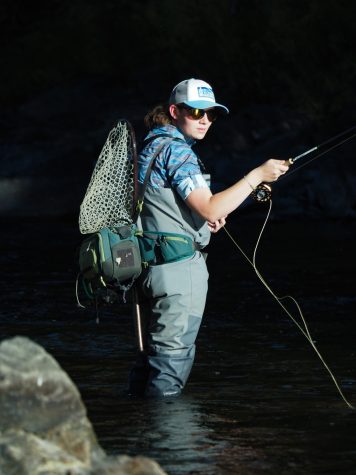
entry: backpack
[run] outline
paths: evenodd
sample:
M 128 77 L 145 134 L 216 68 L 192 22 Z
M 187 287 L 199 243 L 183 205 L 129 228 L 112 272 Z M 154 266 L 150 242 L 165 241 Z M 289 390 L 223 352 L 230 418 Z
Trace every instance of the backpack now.
M 141 257 L 136 234 L 137 226 L 133 219 L 137 197 L 137 159 L 136 142 L 134 130 L 130 122 L 121 118 L 109 133 L 94 168 L 84 197 L 80 206 L 79 223 L 80 233 L 87 235 L 80 244 L 78 252 L 79 271 L 76 283 L 76 293 L 78 306 L 84 307 L 79 300 L 79 288 L 84 291 L 85 296 L 90 300 L 99 300 L 110 303 L 116 299 L 119 292 L 123 292 L 123 298 L 141 273 Z
M 166 143 L 174 139 L 170 136 L 158 147 L 150 162 L 140 194 L 137 185 L 137 151 L 134 130 L 130 123 L 125 119 L 121 119 L 116 126 L 110 132 L 93 171 L 90 182 L 80 208 L 79 227 L 82 234 L 89 234 L 81 243 L 78 252 L 79 271 L 76 282 L 76 294 L 78 306 L 85 308 L 79 300 L 79 287 L 83 290 L 88 299 L 96 302 L 101 301 L 108 303 L 115 302 L 121 292 L 124 303 L 126 292 L 130 290 L 142 272 L 142 266 L 145 261 L 145 256 L 141 256 L 142 244 L 139 240 L 142 235 L 142 231 L 138 230 L 137 223 L 142 206 L 144 193 L 147 185 L 154 161 Z

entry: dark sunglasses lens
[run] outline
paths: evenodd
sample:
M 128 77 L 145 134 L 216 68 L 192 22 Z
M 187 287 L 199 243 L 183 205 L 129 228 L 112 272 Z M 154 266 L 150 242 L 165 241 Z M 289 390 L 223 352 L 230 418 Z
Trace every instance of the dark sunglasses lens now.
M 193 119 L 198 120 L 204 117 L 205 113 L 207 114 L 208 120 L 212 122 L 216 120 L 217 116 L 217 113 L 215 109 L 207 110 L 195 108 L 191 108 L 190 110 L 189 108 L 189 116 Z
M 189 111 L 189 113 L 190 117 L 196 120 L 200 119 L 204 116 L 205 112 L 203 109 L 193 108 L 192 107 Z
M 218 115 L 217 111 L 214 109 L 213 109 L 206 111 L 207 115 L 207 116 L 210 122 L 214 122 L 217 119 Z

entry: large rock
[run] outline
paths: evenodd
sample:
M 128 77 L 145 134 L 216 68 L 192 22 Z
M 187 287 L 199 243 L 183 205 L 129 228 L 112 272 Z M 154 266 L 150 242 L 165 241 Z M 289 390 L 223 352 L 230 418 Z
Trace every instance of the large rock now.
M 54 359 L 41 347 L 25 337 L 16 337 L 0 343 L 0 474 L 13 475 L 110 475 L 165 475 L 157 463 L 145 457 L 107 456 L 98 443 L 92 426 L 86 415 L 86 409 L 75 385 Z

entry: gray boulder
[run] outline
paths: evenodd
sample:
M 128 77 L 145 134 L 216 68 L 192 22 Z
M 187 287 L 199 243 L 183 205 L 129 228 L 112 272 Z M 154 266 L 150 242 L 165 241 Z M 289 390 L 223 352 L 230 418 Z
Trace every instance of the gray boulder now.
M 155 461 L 144 457 L 108 456 L 99 445 L 93 428 L 87 417 L 86 409 L 77 389 L 69 377 L 52 357 L 39 345 L 24 337 L 17 337 L 3 341 L 0 346 L 0 475 L 130 475 L 164 475 L 165 473 Z

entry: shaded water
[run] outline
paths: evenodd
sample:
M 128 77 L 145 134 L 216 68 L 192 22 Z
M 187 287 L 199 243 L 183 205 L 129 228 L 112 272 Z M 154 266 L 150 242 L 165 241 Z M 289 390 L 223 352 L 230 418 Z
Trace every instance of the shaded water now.
M 157 460 L 170 475 L 187 474 L 237 474 L 248 475 L 271 474 L 356 474 L 356 411 L 349 410 L 338 394 L 329 376 L 306 340 L 262 286 L 253 272 L 223 232 L 214 237 L 209 250 L 210 289 L 205 319 L 198 338 L 196 363 L 183 397 L 170 401 L 148 401 L 130 400 L 124 396 L 127 374 L 134 357 L 133 325 L 128 307 L 122 304 L 102 309 L 99 325 L 93 311 L 76 309 L 74 293 L 76 266 L 76 249 L 81 239 L 74 219 L 62 220 L 3 220 L 1 238 L 1 299 L 1 339 L 24 334 L 39 343 L 57 359 L 79 388 L 100 443 L 108 453 L 150 456 Z M 356 330 L 355 253 L 354 249 L 356 222 L 279 222 L 272 219 L 266 230 L 257 255 L 258 268 L 279 295 L 292 294 L 301 304 L 314 340 L 335 374 L 346 396 L 356 405 Z M 263 218 L 249 219 L 240 214 L 228 228 L 250 256 Z

